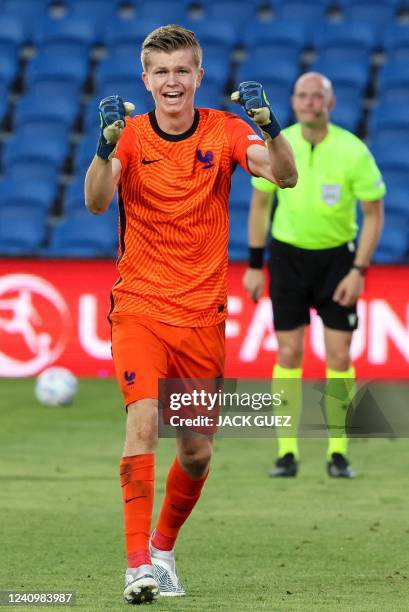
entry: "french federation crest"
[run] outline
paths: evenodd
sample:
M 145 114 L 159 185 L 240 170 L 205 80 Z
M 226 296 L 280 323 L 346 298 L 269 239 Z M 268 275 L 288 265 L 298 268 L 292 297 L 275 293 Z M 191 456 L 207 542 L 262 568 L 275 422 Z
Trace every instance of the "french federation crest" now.
M 341 193 L 341 186 L 337 184 L 326 184 L 322 185 L 321 192 L 322 198 L 328 206 L 333 206 L 339 201 Z

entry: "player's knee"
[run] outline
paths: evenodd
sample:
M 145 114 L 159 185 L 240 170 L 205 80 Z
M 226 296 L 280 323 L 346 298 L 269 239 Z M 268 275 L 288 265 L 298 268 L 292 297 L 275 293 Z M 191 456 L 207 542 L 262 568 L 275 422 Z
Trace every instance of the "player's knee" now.
M 350 359 L 349 352 L 341 351 L 332 351 L 327 353 L 327 367 L 338 372 L 343 372 L 347 371 L 350 367 Z
M 128 405 L 128 411 L 126 427 L 126 440 L 129 445 L 136 447 L 144 447 L 153 449 L 156 447 L 158 435 L 158 415 L 157 402 L 153 400 L 141 400 Z
M 211 443 L 207 440 L 203 440 L 201 444 L 193 441 L 189 444 L 186 444 L 179 448 L 179 459 L 183 468 L 190 475 L 194 477 L 201 477 L 207 470 L 211 460 L 212 448 Z
M 278 353 L 278 362 L 281 367 L 286 368 L 296 368 L 300 367 L 302 362 L 303 354 L 302 348 L 294 345 L 290 345 L 280 346 Z

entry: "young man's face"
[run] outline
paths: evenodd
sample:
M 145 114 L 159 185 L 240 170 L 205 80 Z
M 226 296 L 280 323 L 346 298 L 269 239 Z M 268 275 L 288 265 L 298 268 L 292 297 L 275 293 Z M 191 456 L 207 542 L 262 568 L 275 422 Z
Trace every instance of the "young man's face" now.
M 171 53 L 159 52 L 151 52 L 148 57 L 146 70 L 142 75 L 146 88 L 152 93 L 157 109 L 166 114 L 179 114 L 193 108 L 195 91 L 199 87 L 203 74 L 203 69 L 196 66 L 191 49 L 181 49 Z
M 297 119 L 301 124 L 311 128 L 317 128 L 325 126 L 328 122 L 329 118 L 329 113 L 333 108 L 335 103 L 335 99 L 330 88 L 320 76 L 310 76 L 302 77 L 297 81 L 292 99 L 292 106 Z

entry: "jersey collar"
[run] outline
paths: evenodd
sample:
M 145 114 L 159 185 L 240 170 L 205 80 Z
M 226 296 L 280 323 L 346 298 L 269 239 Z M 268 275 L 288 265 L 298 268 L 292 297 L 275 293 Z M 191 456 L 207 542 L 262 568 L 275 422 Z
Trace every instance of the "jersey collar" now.
M 184 140 L 188 138 L 194 134 L 199 124 L 200 114 L 198 109 L 195 109 L 194 119 L 192 124 L 190 128 L 184 132 L 180 134 L 170 134 L 164 131 L 159 127 L 154 110 L 148 113 L 149 118 L 151 126 L 155 133 L 161 138 L 165 140 L 175 142 Z

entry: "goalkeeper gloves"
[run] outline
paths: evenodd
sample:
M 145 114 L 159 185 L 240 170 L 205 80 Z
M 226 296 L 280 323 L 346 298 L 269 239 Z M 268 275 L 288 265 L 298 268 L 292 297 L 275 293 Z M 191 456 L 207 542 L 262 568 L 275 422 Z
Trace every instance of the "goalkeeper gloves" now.
M 264 89 L 260 83 L 253 81 L 247 81 L 239 84 L 239 89 L 231 94 L 232 101 L 242 105 L 246 113 L 260 128 L 266 138 L 274 138 L 281 132 L 281 127 L 271 108 Z
M 118 141 L 125 126 L 126 116 L 130 114 L 135 108 L 133 104 L 128 102 L 124 102 L 120 96 L 115 95 L 104 98 L 99 104 L 100 120 L 100 124 L 101 130 L 97 150 L 97 156 L 107 161 L 111 159 L 115 150 Z

